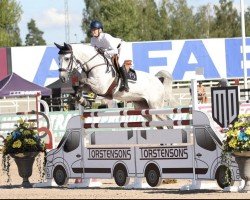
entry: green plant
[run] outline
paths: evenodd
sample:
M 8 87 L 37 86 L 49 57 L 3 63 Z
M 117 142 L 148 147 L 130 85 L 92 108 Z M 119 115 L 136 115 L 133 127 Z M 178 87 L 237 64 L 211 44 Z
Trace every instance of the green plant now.
M 250 114 L 242 114 L 238 116 L 238 120 L 232 125 L 231 124 L 226 134 L 226 138 L 223 143 L 224 143 L 224 147 L 223 151 L 228 153 L 241 152 L 246 151 L 250 151 Z
M 21 117 L 15 125 L 16 128 L 12 131 L 13 132 L 7 133 L 7 136 L 4 141 L 3 152 L 2 165 L 3 169 L 7 174 L 8 177 L 7 182 L 11 182 L 9 167 L 10 169 L 10 154 L 21 154 L 25 155 L 25 153 L 30 152 L 43 152 L 44 154 L 44 161 L 43 166 L 45 166 L 46 158 L 45 144 L 44 143 L 41 139 L 38 134 L 38 132 L 34 126 L 34 123 L 24 121 Z M 37 162 L 39 163 L 37 164 L 40 174 L 40 178 L 45 176 L 45 172 L 44 174 L 44 169 L 42 169 L 41 162 Z
M 241 114 L 239 115 L 238 116 L 238 120 L 231 124 L 225 133 L 226 133 L 226 137 L 224 141 L 223 142 L 222 161 L 222 162 L 226 164 L 227 168 L 225 174 L 225 183 L 229 185 L 230 183 L 230 179 L 231 179 L 229 166 L 230 166 L 232 161 L 231 159 L 231 155 L 236 152 L 250 151 L 250 114 Z

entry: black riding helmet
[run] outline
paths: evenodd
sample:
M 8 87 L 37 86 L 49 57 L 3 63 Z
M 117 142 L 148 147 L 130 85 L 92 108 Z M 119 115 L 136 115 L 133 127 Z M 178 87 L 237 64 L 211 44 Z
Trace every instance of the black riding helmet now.
M 95 29 L 102 29 L 103 31 L 103 26 L 101 22 L 96 20 L 93 20 L 90 25 L 90 30 Z

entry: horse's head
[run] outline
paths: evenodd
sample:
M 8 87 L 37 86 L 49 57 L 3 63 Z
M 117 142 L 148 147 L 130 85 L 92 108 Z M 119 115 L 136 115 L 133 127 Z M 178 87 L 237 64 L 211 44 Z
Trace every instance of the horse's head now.
M 59 78 L 60 78 L 62 82 L 67 82 L 69 80 L 69 76 L 73 69 L 74 62 L 73 61 L 73 51 L 71 45 L 64 43 L 64 46 L 62 46 L 56 43 L 54 43 L 59 50 L 58 55 L 59 53 Z
M 83 78 L 84 77 L 88 77 L 92 70 L 93 69 L 99 66 L 106 65 L 108 64 L 107 58 L 106 58 L 102 55 L 93 47 L 89 45 L 79 46 L 72 46 L 68 44 L 64 43 L 64 45 L 62 46 L 58 44 L 54 43 L 59 50 L 58 55 L 59 53 L 59 76 L 62 82 L 64 82 L 68 81 L 73 70 L 74 69 L 81 69 Z

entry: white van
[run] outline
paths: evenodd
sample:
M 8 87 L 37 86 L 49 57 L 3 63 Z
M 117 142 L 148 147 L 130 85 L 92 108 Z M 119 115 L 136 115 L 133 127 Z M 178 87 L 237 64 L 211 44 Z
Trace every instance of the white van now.
M 233 182 L 241 180 L 237 164 L 233 157 L 228 160 L 223 160 L 221 155 L 222 151 L 222 134 L 213 126 L 214 122 L 208 115 L 200 111 L 192 111 L 193 125 L 184 128 L 164 129 L 127 129 L 118 129 L 108 130 L 90 129 L 88 132 L 83 128 L 84 122 L 80 116 L 75 116 L 70 119 L 67 125 L 67 129 L 57 148 L 50 151 L 47 155 L 47 169 L 46 178 L 51 181 L 53 178 L 58 185 L 66 185 L 69 179 L 82 178 L 114 179 L 118 186 L 123 186 L 127 185 L 131 177 L 145 177 L 148 184 L 153 187 L 158 186 L 162 179 L 170 178 L 177 179 L 188 179 L 207 180 L 217 180 L 218 185 L 222 188 L 233 184 Z

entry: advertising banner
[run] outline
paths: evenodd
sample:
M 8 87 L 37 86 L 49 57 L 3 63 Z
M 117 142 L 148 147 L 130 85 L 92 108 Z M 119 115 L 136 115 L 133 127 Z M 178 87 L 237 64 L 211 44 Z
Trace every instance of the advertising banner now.
M 199 78 L 208 80 L 224 78 L 244 78 L 243 70 L 242 39 L 240 38 L 221 38 L 219 39 L 204 39 L 182 40 L 157 41 L 141 42 L 134 42 L 128 43 L 126 51 L 122 51 L 133 58 L 133 69 L 148 72 L 154 75 L 160 70 L 168 70 L 173 76 L 174 81 L 190 81 L 191 77 L 194 77 L 197 68 L 204 68 L 204 74 Z M 58 49 L 53 46 L 37 46 L 33 47 L 15 47 L 11 48 L 12 62 L 12 71 L 23 76 L 23 78 L 42 86 L 46 86 L 58 79 Z M 248 74 L 250 69 L 250 38 L 246 38 L 246 66 Z M 83 44 L 74 44 L 78 46 Z

